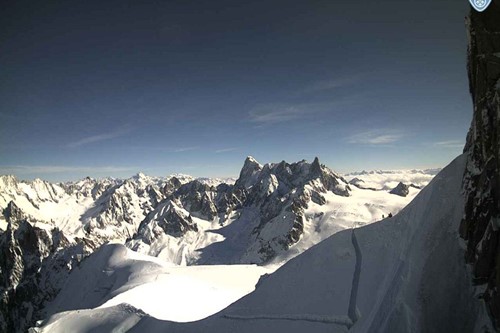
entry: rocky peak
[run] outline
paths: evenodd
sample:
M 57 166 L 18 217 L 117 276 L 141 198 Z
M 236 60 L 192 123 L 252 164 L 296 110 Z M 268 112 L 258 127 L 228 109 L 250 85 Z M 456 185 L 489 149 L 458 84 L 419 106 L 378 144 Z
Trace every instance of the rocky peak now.
M 168 195 L 173 193 L 174 192 L 182 186 L 182 183 L 177 177 L 173 176 L 168 178 L 162 190 L 165 195 Z
M 245 160 L 244 164 L 241 170 L 238 180 L 236 181 L 235 186 L 240 187 L 247 189 L 254 185 L 257 180 L 259 174 L 262 169 L 262 165 L 256 161 L 253 157 L 249 156 Z
M 163 229 L 166 234 L 171 235 L 175 237 L 179 237 L 183 235 L 189 231 L 198 231 L 197 224 L 193 222 L 190 214 L 188 214 L 172 202 L 164 209 L 164 210 L 162 215 L 158 217 L 158 225 Z
M 216 195 L 216 188 L 198 180 L 194 180 L 186 184 L 180 186 L 173 194 L 169 196 L 169 199 L 174 199 L 182 204 L 182 206 L 195 216 L 198 217 L 209 220 L 213 220 L 217 215 L 217 209 L 214 202 Z
M 147 177 L 143 172 L 139 172 L 132 178 L 139 179 L 146 179 Z
M 175 237 L 180 237 L 184 235 L 189 231 L 198 231 L 198 227 L 189 213 L 172 200 L 168 199 L 160 204 L 157 208 L 148 214 L 146 218 L 142 221 L 136 234 L 133 238 L 128 241 L 127 246 L 135 250 L 142 246 L 141 242 L 150 245 L 156 238 L 160 237 L 162 233 Z
M 12 175 L 4 175 L 0 176 L 0 188 L 13 187 L 17 186 L 18 181 L 16 177 Z
M 402 182 L 399 182 L 399 184 L 389 192 L 389 193 L 405 197 L 409 194 L 409 189 L 410 185 L 403 184 Z
M 319 164 L 319 159 L 320 158 L 316 157 L 315 158 L 312 164 L 311 163 L 310 172 L 311 176 L 315 178 L 321 176 L 322 172 L 323 171 L 320 162 Z
M 12 223 L 23 220 L 27 220 L 27 215 L 13 202 L 15 201 L 10 201 L 6 208 L 3 210 L 3 214 L 6 220 L 9 224 Z

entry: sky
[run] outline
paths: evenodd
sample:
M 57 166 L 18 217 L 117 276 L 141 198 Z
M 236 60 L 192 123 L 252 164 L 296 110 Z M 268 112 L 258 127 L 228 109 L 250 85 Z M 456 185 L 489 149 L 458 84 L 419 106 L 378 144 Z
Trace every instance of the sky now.
M 443 167 L 461 153 L 472 116 L 466 69 L 466 33 L 464 19 L 469 8 L 467 0 L 373 1 L 294 1 L 75 1 L 8 1 L 0 3 L 0 174 L 13 174 L 22 179 L 41 178 L 57 182 L 86 177 L 127 177 L 139 172 L 160 176 L 176 173 L 213 177 L 237 176 L 247 154 L 263 163 L 319 158 L 322 163 L 339 172 L 378 169 L 401 169 Z

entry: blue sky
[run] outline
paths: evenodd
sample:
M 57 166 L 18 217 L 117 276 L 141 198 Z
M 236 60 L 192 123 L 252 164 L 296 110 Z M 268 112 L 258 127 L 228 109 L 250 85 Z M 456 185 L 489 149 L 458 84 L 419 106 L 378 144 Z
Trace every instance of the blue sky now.
M 341 172 L 365 169 L 443 167 L 461 152 L 472 115 L 466 72 L 466 38 L 464 19 L 468 9 L 467 1 L 290 1 L 149 1 L 145 2 L 117 1 L 14 2 L 2 5 L 0 29 L 0 174 L 10 173 L 24 179 L 37 177 L 57 181 L 93 176 L 126 177 L 141 171 L 154 176 L 179 172 L 200 176 L 237 176 L 246 155 L 251 155 L 263 163 L 319 158 L 321 162 Z

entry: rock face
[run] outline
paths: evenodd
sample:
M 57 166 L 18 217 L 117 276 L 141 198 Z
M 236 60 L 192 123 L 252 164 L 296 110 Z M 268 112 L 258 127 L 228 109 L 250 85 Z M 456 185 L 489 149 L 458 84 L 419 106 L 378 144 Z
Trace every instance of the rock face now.
M 258 224 L 252 232 L 249 243 L 249 247 L 242 258 L 242 262 L 261 263 L 266 262 L 282 251 L 286 251 L 292 245 L 298 242 L 304 231 L 304 211 L 311 200 L 320 205 L 327 203 L 322 194 L 330 191 L 341 196 L 349 196 L 350 187 L 344 179 L 320 163 L 317 157 L 311 164 L 304 161 L 290 164 L 283 161 L 276 164 L 267 164 L 262 167 L 251 158 L 247 158 L 239 179 L 235 184 L 236 188 L 240 187 L 246 194 L 243 207 L 257 211 Z M 251 169 L 246 166 L 251 165 Z
M 500 218 L 500 171 L 499 167 L 500 157 L 500 3 L 493 1 L 488 8 L 482 14 L 472 10 L 467 20 L 469 37 L 468 56 L 468 70 L 470 87 L 474 108 L 473 120 L 467 138 L 465 150 L 468 154 L 467 170 L 464 175 L 465 213 L 460 229 L 461 236 L 467 241 L 466 259 L 473 267 L 475 283 L 485 285 L 485 291 L 483 296 L 496 327 L 500 327 L 500 244 L 499 240 Z
M 405 197 L 409 194 L 409 190 L 410 186 L 402 183 L 401 181 L 395 188 L 390 191 L 391 194 L 399 195 L 400 196 Z
M 0 237 L 0 332 L 25 332 L 35 320 L 39 319 L 44 315 L 40 312 L 45 302 L 55 297 L 61 288 L 72 266 L 78 263 L 82 256 L 88 253 L 82 245 L 78 245 L 68 239 L 63 232 L 55 228 L 51 230 L 34 226 L 37 222 L 27 215 L 11 201 L 3 213 L 8 223 L 7 229 Z
M 213 220 L 217 215 L 217 209 L 214 203 L 214 199 L 216 195 L 216 189 L 210 185 L 204 184 L 197 180 L 195 180 L 181 186 L 174 194 L 174 198 L 180 201 L 185 208 L 194 215 L 207 220 Z
M 155 210 L 151 212 L 141 224 L 137 233 L 147 244 L 151 244 L 155 237 L 161 232 L 174 237 L 181 237 L 189 231 L 198 231 L 197 224 L 193 222 L 191 215 L 174 202 L 170 200 L 167 200 L 160 204 Z

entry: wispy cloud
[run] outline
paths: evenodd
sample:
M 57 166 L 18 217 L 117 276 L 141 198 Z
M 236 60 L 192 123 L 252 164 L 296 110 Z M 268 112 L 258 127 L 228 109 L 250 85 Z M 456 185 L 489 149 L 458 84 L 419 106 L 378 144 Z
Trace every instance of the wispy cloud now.
M 465 144 L 463 141 L 459 140 L 448 140 L 446 141 L 435 142 L 434 145 L 434 146 L 443 148 L 452 149 L 461 149 L 463 148 Z
M 233 147 L 229 148 L 227 148 L 215 150 L 215 153 L 223 153 L 235 151 L 239 148 Z
M 169 150 L 169 152 L 176 153 L 178 153 L 190 151 L 199 149 L 199 147 L 195 146 L 191 146 L 193 147 L 181 147 Z
M 313 119 L 320 114 L 344 109 L 346 107 L 357 105 L 372 94 L 365 92 L 348 93 L 347 95 L 335 97 L 334 99 L 326 101 L 313 103 L 309 102 L 295 103 L 270 103 L 258 104 L 249 111 L 247 120 L 254 123 L 258 126 L 261 126 L 306 119 L 304 120 Z
M 100 142 L 120 137 L 130 132 L 130 128 L 128 127 L 124 127 L 115 130 L 111 132 L 89 136 L 73 142 L 68 143 L 66 147 L 73 148 L 74 148 L 82 146 L 93 143 Z
M 303 92 L 308 93 L 336 89 L 352 85 L 358 83 L 363 78 L 364 74 L 355 74 L 349 77 L 345 77 L 337 78 L 329 80 L 318 81 L 309 85 L 304 88 Z
M 357 133 L 348 137 L 347 142 L 351 144 L 377 145 L 387 145 L 398 141 L 406 135 L 400 130 L 388 129 L 374 129 L 367 131 Z
M 70 173 L 101 173 L 110 174 L 118 172 L 130 171 L 134 171 L 140 169 L 136 167 L 128 167 L 106 166 L 93 167 L 81 166 L 58 166 L 36 165 L 12 165 L 10 166 L 0 166 L 0 174 L 17 174 L 21 175 L 30 174 L 47 174 Z
M 283 105 L 275 104 L 268 104 L 262 105 L 256 107 L 249 112 L 249 117 L 250 121 L 256 123 L 261 124 L 271 124 L 285 122 L 301 118 L 307 115 L 307 110 L 300 106 Z

